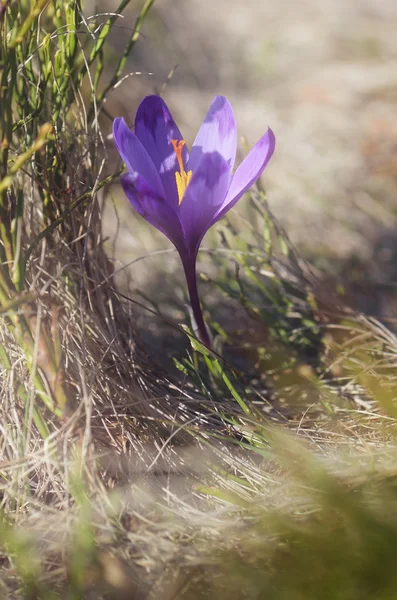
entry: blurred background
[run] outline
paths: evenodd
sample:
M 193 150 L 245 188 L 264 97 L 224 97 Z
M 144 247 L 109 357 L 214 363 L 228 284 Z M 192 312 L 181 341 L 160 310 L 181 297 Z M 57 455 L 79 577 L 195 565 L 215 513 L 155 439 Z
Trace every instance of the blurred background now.
M 393 0 L 279 0 L 158 0 L 152 9 L 127 70 L 131 74 L 114 93 L 107 106 L 110 116 L 124 116 L 132 126 L 137 105 L 144 95 L 160 91 L 169 105 L 188 143 L 192 141 L 214 95 L 225 94 L 234 107 L 240 137 L 240 159 L 270 125 L 276 135 L 277 143 L 275 155 L 262 176 L 270 207 L 285 229 L 301 255 L 327 276 L 340 277 L 351 286 L 359 309 L 392 319 L 397 315 L 394 310 L 394 283 L 397 279 L 396 191 L 397 187 L 397 35 L 397 3 Z M 110 239 L 117 226 L 118 235 L 112 246 L 121 265 L 154 251 L 171 248 L 162 236 L 133 216 L 120 190 L 113 188 L 105 220 Z M 143 1 L 137 0 L 120 20 L 111 42 L 110 61 L 122 52 Z M 135 263 L 132 279 L 144 289 L 149 272 L 151 281 L 156 268 L 164 274 L 164 263 L 157 255 L 147 260 L 143 268 Z M 98 13 L 117 9 L 117 2 L 90 2 L 89 11 Z M 165 266 L 171 276 L 177 263 L 172 252 L 166 255 Z M 244 198 L 235 209 L 233 219 L 244 218 L 246 206 Z M 203 245 L 216 245 L 216 234 L 212 233 Z M 109 140 L 109 158 L 118 159 Z

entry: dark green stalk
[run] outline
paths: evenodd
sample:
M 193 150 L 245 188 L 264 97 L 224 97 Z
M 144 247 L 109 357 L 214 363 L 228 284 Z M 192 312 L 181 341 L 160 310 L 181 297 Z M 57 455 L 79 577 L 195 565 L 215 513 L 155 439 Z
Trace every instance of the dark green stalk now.
M 190 298 L 191 306 L 193 314 L 201 342 L 202 342 L 209 348 L 211 348 L 211 343 L 207 328 L 204 320 L 199 297 L 197 285 L 196 262 L 196 257 L 192 258 L 188 258 L 182 259 Z

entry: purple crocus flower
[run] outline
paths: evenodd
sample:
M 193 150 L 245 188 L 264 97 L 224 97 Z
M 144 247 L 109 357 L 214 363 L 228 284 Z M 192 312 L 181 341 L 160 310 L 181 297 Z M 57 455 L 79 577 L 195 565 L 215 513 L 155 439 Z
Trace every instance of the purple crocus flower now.
M 219 96 L 215 97 L 199 130 L 189 155 L 185 142 L 166 104 L 159 96 L 153 95 L 144 98 L 137 110 L 135 121 L 135 134 L 130 130 L 122 118 L 115 118 L 113 125 L 114 139 L 118 150 L 129 171 L 121 177 L 122 186 L 130 202 L 140 215 L 164 234 L 173 243 L 181 258 L 185 272 L 193 313 L 202 342 L 210 347 L 210 338 L 203 319 L 197 287 L 196 272 L 196 259 L 200 244 L 207 230 L 228 212 L 260 176 L 271 157 L 275 147 L 275 137 L 270 128 L 249 153 L 233 174 L 233 169 L 236 155 L 237 135 L 235 120 L 231 105 L 225 97 Z

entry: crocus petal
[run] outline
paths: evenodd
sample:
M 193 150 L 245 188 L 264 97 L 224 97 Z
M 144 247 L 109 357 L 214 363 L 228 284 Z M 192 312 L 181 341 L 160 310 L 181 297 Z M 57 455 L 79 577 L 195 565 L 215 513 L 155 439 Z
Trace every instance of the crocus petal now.
M 222 205 L 212 221 L 211 226 L 225 215 L 237 202 L 250 187 L 255 183 L 262 173 L 271 158 L 275 148 L 275 137 L 270 127 L 265 134 L 251 150 L 237 169 L 232 178 L 232 181 L 226 197 Z
M 160 175 L 166 194 L 167 201 L 174 207 L 178 207 L 178 197 L 175 176 L 175 172 L 179 170 L 177 159 L 171 140 L 175 140 L 179 141 L 183 139 L 181 134 L 166 104 L 159 96 L 152 95 L 144 98 L 140 104 L 137 111 L 135 121 L 135 133 L 147 151 Z M 182 149 L 182 155 L 183 163 L 186 165 L 188 161 L 188 153 L 185 145 Z
M 203 155 L 184 194 L 182 202 L 179 208 L 179 216 L 184 232 L 187 247 L 191 255 L 195 255 L 201 241 L 211 224 L 215 215 L 224 201 L 231 179 L 230 167 L 223 157 L 217 152 L 203 154 Z
M 119 152 L 128 169 L 131 174 L 138 173 L 150 184 L 153 190 L 160 196 L 164 198 L 165 194 L 163 186 L 159 175 L 151 159 L 140 141 L 134 133 L 128 127 L 123 118 L 115 118 L 113 124 L 113 134 L 116 145 Z
M 175 211 L 163 198 L 159 196 L 143 177 L 138 174 L 125 174 L 121 176 L 121 181 L 124 191 L 130 202 L 137 212 L 147 221 L 163 233 L 175 246 L 179 252 L 183 251 L 184 245 L 184 239 L 182 227 L 179 218 Z
M 232 170 L 234 165 L 236 153 L 237 139 L 237 132 L 234 114 L 231 106 L 228 100 L 222 96 L 216 96 L 214 99 L 194 141 L 190 156 L 188 169 L 194 171 L 197 167 L 203 153 L 207 153 L 216 151 L 221 154 Z

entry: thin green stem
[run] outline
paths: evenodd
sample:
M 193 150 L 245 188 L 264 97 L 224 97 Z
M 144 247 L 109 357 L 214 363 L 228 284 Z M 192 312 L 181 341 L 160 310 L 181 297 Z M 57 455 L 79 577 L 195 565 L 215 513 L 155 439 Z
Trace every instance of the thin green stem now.
M 182 258 L 183 265 L 187 283 L 193 315 L 199 336 L 200 340 L 209 348 L 211 348 L 211 343 L 207 328 L 205 324 L 201 307 L 200 302 L 197 285 L 196 264 L 196 257 Z

